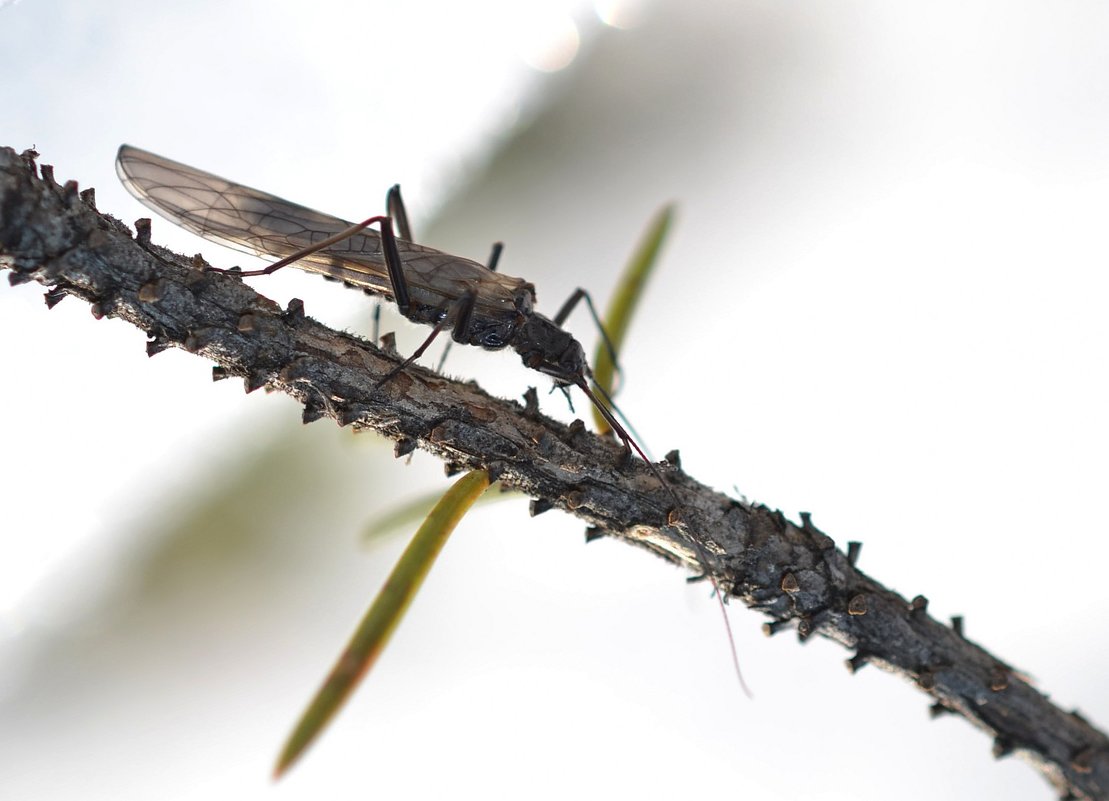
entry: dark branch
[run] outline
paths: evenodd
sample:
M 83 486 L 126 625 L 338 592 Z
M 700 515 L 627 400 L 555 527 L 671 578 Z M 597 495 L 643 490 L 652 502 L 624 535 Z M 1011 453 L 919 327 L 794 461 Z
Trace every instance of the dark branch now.
M 216 376 L 242 376 L 249 390 L 265 387 L 288 393 L 303 404 L 306 423 L 327 416 L 344 426 L 374 430 L 396 441 L 398 455 L 420 446 L 456 468 L 480 468 L 536 498 L 534 511 L 559 507 L 587 521 L 594 535 L 601 532 L 636 544 L 700 573 L 698 553 L 709 555 L 713 577 L 735 597 L 770 617 L 767 633 L 795 627 L 802 641 L 816 633 L 837 641 L 854 652 L 847 665 L 854 671 L 870 662 L 907 678 L 932 698 L 934 711 L 958 712 L 994 738 L 996 756 L 1017 752 L 1031 760 L 1060 792 L 1078 798 L 1109 798 L 1109 741 L 1078 714 L 1058 709 L 1013 669 L 927 614 L 923 596 L 908 601 L 854 568 L 856 551 L 846 555 L 804 515 L 799 526 L 772 509 L 736 501 L 699 484 L 671 464 L 662 470 L 673 496 L 641 462 L 628 462 L 617 443 L 543 417 L 534 407 L 491 397 L 478 388 L 413 366 L 376 391 L 375 382 L 397 364 L 397 358 L 356 337 L 326 327 L 305 316 L 299 301 L 284 310 L 235 278 L 205 271 L 205 262 L 173 254 L 149 243 L 149 221 L 139 225 L 137 240 L 122 223 L 95 211 L 91 192 L 79 193 L 74 182 L 59 187 L 47 166 L 38 174 L 32 155 L 0 148 L 0 268 L 9 269 L 11 283 L 36 281 L 49 287 L 45 297 L 50 307 L 68 294 L 90 302 L 95 317 L 115 316 L 145 331 L 150 355 L 177 346 L 216 362 Z

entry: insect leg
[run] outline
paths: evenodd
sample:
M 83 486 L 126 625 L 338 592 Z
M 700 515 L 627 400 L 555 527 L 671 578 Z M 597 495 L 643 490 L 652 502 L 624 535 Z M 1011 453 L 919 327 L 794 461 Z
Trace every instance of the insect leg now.
M 445 315 L 435 325 L 431 333 L 419 347 L 407 358 L 378 382 L 377 386 L 381 386 L 420 357 L 437 337 L 450 323 L 452 316 L 454 321 L 454 336 L 463 336 L 468 328 L 476 303 L 477 293 L 472 291 L 468 291 L 452 304 L 454 315 Z
M 401 314 L 406 316 L 410 307 L 410 298 L 407 284 L 396 243 L 391 220 L 386 216 L 380 223 L 381 238 L 386 265 L 393 291 L 395 301 Z
M 565 302 L 553 319 L 555 324 L 561 327 L 580 300 L 584 297 L 588 297 L 586 292 L 581 288 L 577 288 Z
M 710 569 L 711 561 L 705 549 L 689 531 L 687 525 L 681 521 L 681 501 L 673 487 L 668 484 L 659 469 L 637 442 L 620 423 L 605 403 L 589 387 L 584 377 L 574 383 L 578 386 L 601 413 L 612 430 L 622 442 L 626 454 L 633 450 L 644 460 L 650 471 L 664 488 L 676 504 L 674 511 L 678 512 L 676 526 L 686 531 L 688 541 L 703 569 L 705 575 L 711 582 L 722 616 L 732 657 L 735 674 L 743 691 L 749 697 L 753 696 L 742 675 L 734 637 L 725 606 L 725 595 L 718 580 Z M 598 386 L 598 390 L 603 394 L 605 390 Z
M 411 242 L 413 238 L 399 184 L 395 184 L 388 191 L 386 201 L 387 214 L 394 222 L 397 233 L 401 239 Z M 379 341 L 381 308 L 382 304 L 378 303 L 375 308 L 373 320 L 373 333 L 372 340 L 376 345 Z M 396 290 L 394 272 L 390 269 L 390 280 Z
M 371 225 L 378 223 L 382 226 L 383 240 L 385 233 L 384 229 L 389 222 L 389 217 L 378 215 L 353 225 L 337 234 L 315 243 L 261 269 L 248 271 L 234 271 L 237 275 L 246 277 L 268 275 L 307 256 L 350 238 Z M 399 263 L 399 253 L 396 249 L 395 240 L 390 226 L 389 237 L 393 242 L 393 250 Z M 232 272 L 215 268 L 208 268 L 213 272 Z M 387 248 L 385 256 L 388 261 L 389 254 Z
M 494 242 L 492 245 L 492 252 L 489 253 L 489 261 L 485 263 L 490 273 L 497 273 L 497 264 L 500 260 L 501 251 L 505 250 L 505 243 L 501 242 Z M 450 352 L 450 346 L 455 343 L 451 339 L 445 348 L 442 348 L 442 354 L 439 358 L 439 363 L 435 369 L 436 373 L 442 373 L 442 365 L 447 364 L 447 356 Z M 469 316 L 466 321 L 469 326 Z
M 577 385 L 599 411 L 622 444 L 626 455 L 630 455 L 632 449 L 646 462 L 653 472 L 657 472 L 652 461 L 639 445 L 636 440 L 632 438 L 605 403 L 593 392 L 583 378 Z
M 413 353 L 376 383 L 375 388 L 379 388 L 418 359 L 448 324 L 448 320 L 445 316 L 444 319 L 438 322 L 433 328 L 430 334 L 425 340 Z
M 467 334 L 476 304 L 477 292 L 470 290 L 461 295 L 453 304 L 455 312 L 454 317 L 455 321 L 452 336 L 452 340 L 467 344 Z
M 445 362 L 453 344 L 453 340 L 448 340 L 439 361 L 436 366 L 436 372 L 442 373 L 445 363 Z
M 261 269 L 248 271 L 236 271 L 239 276 L 257 276 L 268 275 L 307 256 L 350 238 L 366 228 L 376 223 L 380 227 L 383 253 L 395 301 L 401 314 L 406 314 L 410 306 L 410 297 L 390 217 L 378 215 L 367 219 L 323 240 L 319 241 Z M 216 272 L 226 272 L 212 268 Z
M 553 319 L 554 323 L 561 327 L 570 314 L 579 302 L 584 299 L 592 318 L 596 325 L 611 359 L 615 370 L 618 375 L 623 372 L 618 361 L 615 349 L 602 323 L 588 292 L 581 288 L 577 288 L 563 305 Z
M 486 266 L 491 272 L 495 272 L 501 254 L 504 246 L 502 242 L 497 242 L 492 246 L 492 250 Z M 453 343 L 453 340 L 448 342 L 440 358 L 436 371 L 441 373 L 444 365 Z M 467 313 L 467 317 L 465 321 L 466 325 L 460 327 L 456 325 L 456 330 L 465 330 L 469 322 L 469 313 Z M 472 311 L 472 302 L 470 306 L 470 311 Z
M 487 262 L 486 266 L 491 272 L 495 272 L 504 246 L 503 242 L 495 242 L 492 247 L 491 253 Z
M 400 187 L 397 183 L 388 192 L 386 205 L 388 216 L 392 218 L 395 224 L 396 231 L 400 238 L 410 242 L 414 241 L 408 219 L 405 205 L 401 196 Z

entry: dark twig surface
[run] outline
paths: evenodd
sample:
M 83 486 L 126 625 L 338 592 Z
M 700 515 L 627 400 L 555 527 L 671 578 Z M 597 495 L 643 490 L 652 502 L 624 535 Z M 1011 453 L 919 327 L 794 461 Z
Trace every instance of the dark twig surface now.
M 854 651 L 847 665 L 854 671 L 869 662 L 905 677 L 933 699 L 933 711 L 959 713 L 994 738 L 995 756 L 1017 753 L 1030 760 L 1065 798 L 1109 798 L 1109 740 L 1077 713 L 1059 709 L 1011 668 L 930 615 L 923 595 L 908 601 L 855 568 L 853 547 L 844 553 L 804 515 L 799 525 L 765 506 L 744 504 L 701 485 L 672 464 L 661 466 L 673 496 L 641 462 L 625 460 L 619 444 L 545 418 L 529 406 L 491 397 L 473 384 L 452 381 L 416 366 L 375 391 L 375 382 L 396 364 L 396 358 L 359 338 L 330 329 L 305 316 L 298 301 L 285 310 L 233 277 L 204 271 L 204 262 L 176 255 L 149 243 L 149 225 L 140 225 L 137 239 L 121 222 L 96 212 L 91 192 L 79 193 L 74 182 L 58 186 L 49 167 L 37 168 L 32 155 L 0 147 L 0 264 L 13 284 L 36 281 L 46 286 L 48 306 L 71 294 L 90 303 L 94 317 L 115 316 L 145 331 L 150 355 L 177 346 L 216 363 L 217 376 L 242 376 L 249 390 L 265 387 L 288 393 L 303 404 L 306 423 L 328 416 L 343 426 L 372 429 L 395 440 L 398 455 L 420 446 L 458 469 L 481 468 L 537 499 L 532 510 L 558 507 L 579 516 L 600 533 L 624 539 L 700 573 L 699 552 L 709 555 L 715 580 L 736 598 L 768 615 L 767 633 L 796 628 L 802 641 L 818 633 Z

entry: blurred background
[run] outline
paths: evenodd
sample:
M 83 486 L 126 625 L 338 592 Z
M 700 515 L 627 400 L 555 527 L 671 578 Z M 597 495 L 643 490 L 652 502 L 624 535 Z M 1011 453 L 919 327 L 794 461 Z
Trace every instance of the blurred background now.
M 730 2 L 267 2 L 163 4 L 25 0 L 0 4 L 0 145 L 37 148 L 59 177 L 96 187 L 98 207 L 130 222 L 147 214 L 114 177 L 114 151 L 124 141 L 345 218 L 380 212 L 387 186 L 400 181 L 420 240 L 481 261 L 495 239 L 507 242 L 501 270 L 532 279 L 549 314 L 579 285 L 603 302 L 651 213 L 673 200 L 680 214 L 628 341 L 621 405 L 656 455 L 678 447 L 692 476 L 795 516 L 802 509 L 839 544 L 862 540 L 861 568 L 909 597 L 925 593 L 937 618 L 965 614 L 967 635 L 1031 676 L 1062 705 L 1109 724 L 1105 498 L 1109 477 L 1105 217 L 1109 188 L 1109 10 L 1102 2 Z M 477 510 L 459 527 L 385 656 L 328 733 L 281 784 L 268 779 L 278 748 L 414 529 L 368 539 L 366 529 L 402 502 L 447 487 L 440 464 L 423 455 L 397 463 L 390 444 L 321 422 L 304 428 L 294 401 L 210 380 L 210 363 L 179 351 L 147 359 L 141 333 L 69 299 L 47 315 L 40 286 L 0 287 L 0 471 L 0 784 L 5 798 L 169 799 L 697 797 L 1049 799 L 1051 790 L 1019 760 L 992 761 L 989 739 L 957 718 L 928 721 L 926 696 L 873 668 L 850 677 L 838 645 L 761 635 L 762 618 L 734 604 L 730 613 L 753 702 L 737 691 L 718 611 L 706 588 L 646 554 L 606 540 L 583 546 L 583 523 L 555 512 L 530 520 L 523 499 Z M 299 296 L 312 316 L 368 335 L 371 306 L 363 295 L 288 270 L 253 285 L 282 303 Z M 565 403 L 513 356 L 454 348 L 446 369 L 510 398 L 537 384 L 544 412 L 570 419 Z M 224 266 L 252 263 L 155 219 L 154 241 Z M 392 317 L 403 351 L 426 333 Z M 582 313 L 570 326 L 591 349 L 595 333 Z

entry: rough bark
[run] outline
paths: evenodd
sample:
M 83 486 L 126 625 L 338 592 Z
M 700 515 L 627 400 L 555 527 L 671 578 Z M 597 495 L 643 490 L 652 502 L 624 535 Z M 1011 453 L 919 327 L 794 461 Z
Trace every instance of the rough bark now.
M 299 301 L 283 309 L 231 276 L 206 271 L 203 260 L 181 256 L 149 243 L 149 222 L 139 221 L 137 238 L 121 222 L 97 212 L 91 190 L 80 194 L 74 181 L 58 186 L 49 166 L 36 167 L 34 155 L 0 147 L 0 264 L 13 284 L 36 281 L 48 287 L 45 300 L 50 307 L 68 295 L 90 302 L 94 317 L 115 316 L 145 331 L 149 355 L 176 346 L 215 362 L 215 377 L 242 376 L 248 391 L 263 387 L 288 393 L 303 403 L 305 423 L 327 416 L 344 426 L 373 430 L 395 440 L 398 456 L 420 446 L 458 469 L 480 468 L 534 497 L 533 514 L 557 506 L 587 521 L 598 532 L 631 542 L 699 573 L 706 569 L 734 597 L 771 618 L 764 628 L 769 635 L 793 627 L 803 642 L 815 633 L 835 640 L 854 652 L 847 663 L 851 671 L 871 663 L 904 677 L 933 699 L 932 711 L 958 713 L 994 738 L 996 757 L 1017 753 L 1029 759 L 1064 797 L 1109 799 L 1109 740 L 1076 712 L 1059 709 L 1009 666 L 962 636 L 960 629 L 931 619 L 923 595 L 908 601 L 855 568 L 856 544 L 843 552 L 804 515 L 797 525 L 779 512 L 724 496 L 686 476 L 672 458 L 655 472 L 626 458 L 617 442 L 587 433 L 580 423 L 567 426 L 540 415 L 532 405 L 494 398 L 472 383 L 456 382 L 414 366 L 378 389 L 375 382 L 398 363 L 396 357 L 357 337 L 330 329 L 305 316 Z

